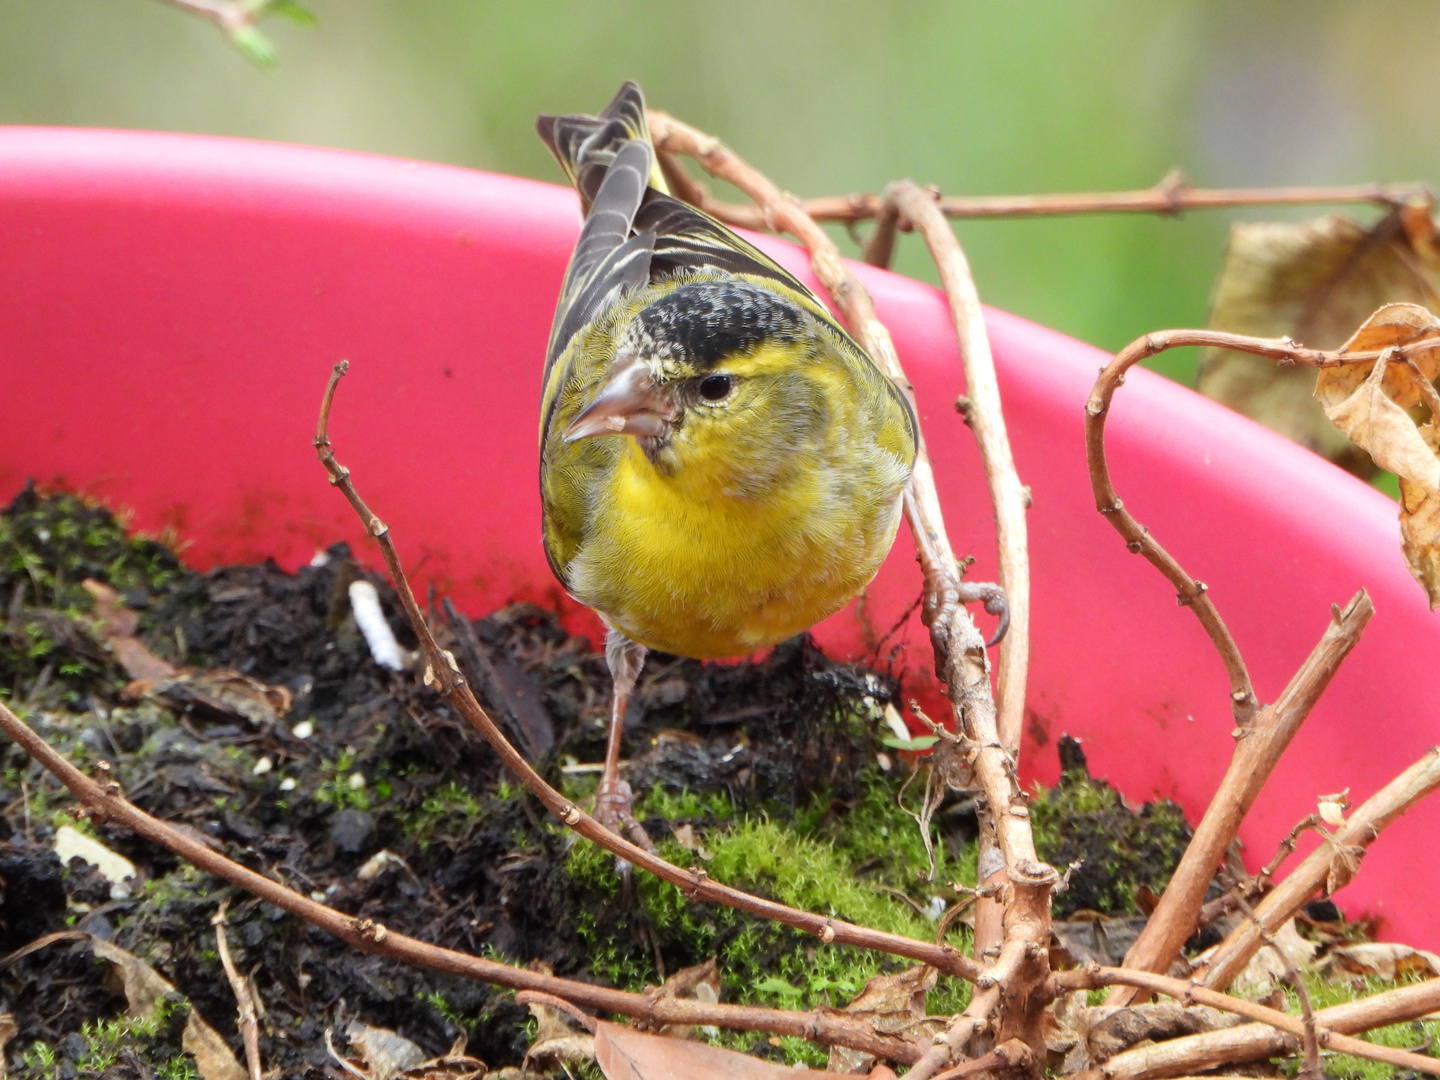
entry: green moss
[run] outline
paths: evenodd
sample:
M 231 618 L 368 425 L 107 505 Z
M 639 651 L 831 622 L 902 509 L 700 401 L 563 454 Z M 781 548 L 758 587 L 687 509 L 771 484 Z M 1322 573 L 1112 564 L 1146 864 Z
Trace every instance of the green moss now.
M 93 600 L 82 585 L 89 577 L 109 584 L 137 604 L 191 572 L 182 567 L 171 549 L 151 538 L 125 536 L 124 521 L 101 506 L 68 494 L 41 495 L 27 486 L 0 516 L 0 599 L 20 605 L 7 633 L 0 633 L 0 686 L 28 686 L 39 701 L 31 704 L 86 708 L 89 693 L 112 691 L 124 681 L 124 675 L 95 640 L 90 628 Z
M 1306 985 L 1313 1009 L 1318 1010 L 1355 1001 L 1419 981 L 1412 978 L 1398 982 L 1371 977 L 1349 981 L 1334 981 L 1313 974 L 1306 977 Z M 1433 1047 L 1440 1045 L 1440 1020 L 1418 1020 L 1375 1029 L 1357 1037 L 1378 1045 L 1436 1055 Z M 1324 1066 L 1326 1074 L 1336 1080 L 1390 1080 L 1396 1074 L 1392 1066 L 1343 1054 L 1325 1055 Z M 1297 1016 L 1301 1015 L 1298 997 L 1287 987 L 1287 1011 Z M 1286 1062 L 1286 1072 L 1292 1074 L 1298 1070 L 1300 1060 L 1298 1056 Z M 1428 1051 L 1418 1049 L 1427 1045 L 1431 1047 Z
M 418 807 L 395 810 L 402 823 L 403 831 L 423 847 L 441 835 L 464 835 L 482 815 L 482 805 L 480 799 L 457 781 L 451 781 L 422 798 Z
M 181 1036 L 191 1011 L 190 1003 L 175 993 L 157 1001 L 155 1011 L 147 1018 L 124 1016 L 86 1023 L 79 1034 L 86 1045 L 76 1060 L 64 1064 L 52 1048 L 40 1042 L 33 1043 L 21 1056 L 23 1075 L 38 1080 L 58 1080 L 63 1076 L 98 1076 L 119 1063 L 123 1054 L 131 1054 L 149 1067 L 160 1080 L 199 1080 L 193 1057 L 180 1049 Z
M 636 815 L 642 820 L 656 817 L 675 822 L 692 821 L 726 821 L 732 818 L 735 809 L 731 800 L 724 792 L 695 793 L 687 789 L 672 791 L 657 785 L 636 802 Z
M 700 846 L 712 857 L 705 863 L 670 836 L 659 838 L 660 855 L 673 863 L 701 867 L 711 878 L 801 909 L 924 940 L 933 939 L 934 923 L 915 909 L 950 891 L 939 884 L 918 886 L 914 870 L 927 864 L 915 822 L 895 804 L 893 789 L 879 775 L 863 784 L 861 798 L 843 814 L 830 814 L 828 805 L 808 804 L 787 823 L 760 813 L 697 830 Z M 636 875 L 633 884 L 650 934 L 672 965 L 691 964 L 716 956 L 723 981 L 722 1000 L 795 1008 L 845 1004 L 875 975 L 902 970 L 906 963 L 862 950 L 824 944 L 800 931 L 755 919 L 727 907 L 689 902 L 677 888 L 646 875 Z M 565 869 L 577 888 L 596 896 L 576 927 L 596 977 L 635 990 L 658 980 L 650 954 L 636 946 L 633 927 L 600 916 L 618 903 L 621 888 L 613 856 L 583 839 L 570 848 Z M 716 802 L 679 794 L 657 801 L 651 792 L 645 805 L 651 814 L 664 804 L 687 820 L 716 815 Z M 961 1011 L 968 1000 L 968 984 L 946 979 L 929 996 L 930 1012 L 944 1014 Z M 783 1040 L 779 1048 L 786 1062 L 824 1066 L 825 1054 L 797 1039 L 793 1047 Z M 957 860 L 941 850 L 942 875 L 973 878 L 974 851 Z M 737 1048 L 750 1049 L 754 1036 L 744 1036 Z M 858 873 L 868 863 L 875 872 Z

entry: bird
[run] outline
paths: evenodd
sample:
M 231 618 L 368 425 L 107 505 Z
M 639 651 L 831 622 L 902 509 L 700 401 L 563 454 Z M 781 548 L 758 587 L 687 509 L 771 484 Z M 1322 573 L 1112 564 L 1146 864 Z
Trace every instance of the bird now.
M 702 660 L 746 656 L 801 633 L 847 604 L 871 581 L 893 543 L 920 436 L 916 416 L 906 396 L 804 284 L 718 220 L 669 194 L 648 131 L 643 92 L 628 81 L 599 115 L 539 116 L 536 129 L 579 194 L 584 218 L 558 298 L 545 360 L 540 428 L 540 482 L 544 547 L 550 567 L 570 596 L 597 612 L 607 628 L 605 654 L 613 685 L 606 754 L 595 804 L 596 820 L 650 849 L 649 838 L 634 817 L 632 791 L 618 773 L 623 719 L 648 649 Z

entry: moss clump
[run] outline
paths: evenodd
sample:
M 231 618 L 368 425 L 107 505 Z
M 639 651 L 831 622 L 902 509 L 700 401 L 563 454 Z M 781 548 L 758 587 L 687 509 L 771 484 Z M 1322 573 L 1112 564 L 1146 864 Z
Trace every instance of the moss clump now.
M 9 616 L 0 620 L 0 692 L 17 701 L 32 695 L 42 703 L 84 709 L 89 694 L 111 691 L 124 676 L 88 630 L 93 601 L 82 585 L 88 577 L 103 581 L 120 591 L 129 607 L 144 611 L 153 595 L 193 572 L 183 569 L 172 550 L 150 538 L 125 536 L 123 523 L 104 507 L 69 494 L 40 495 L 28 484 L 0 516 L 0 598 Z
M 1051 789 L 1040 788 L 1029 805 L 1036 849 L 1041 858 L 1061 869 L 1080 859 L 1084 862 L 1072 876 L 1067 891 L 1056 898 L 1053 914 L 1060 919 L 1083 909 L 1118 915 L 1138 914 L 1135 893 L 1142 884 L 1157 894 L 1163 891 L 1192 834 L 1180 807 L 1168 799 L 1147 803 L 1132 812 L 1118 792 L 1105 781 L 1091 776 L 1075 745 L 1058 785 Z
M 670 836 L 658 838 L 661 856 L 677 864 L 699 866 L 713 879 L 812 912 L 924 940 L 934 937 L 933 918 L 953 896 L 946 881 L 974 882 L 974 847 L 955 855 L 940 844 L 937 881 L 927 884 L 916 876 L 928 863 L 916 824 L 894 801 L 899 784 L 873 767 L 858 776 L 859 799 L 838 808 L 828 800 L 812 799 L 786 820 L 761 811 L 714 819 L 695 833 L 706 861 Z M 723 981 L 722 1000 L 789 1008 L 844 1005 L 875 975 L 899 971 L 908 964 L 862 950 L 822 945 L 812 936 L 723 907 L 690 903 L 674 886 L 637 874 L 634 883 L 642 925 L 671 971 L 716 956 Z M 580 890 L 596 898 L 577 927 L 596 977 L 636 991 L 658 980 L 652 953 L 638 943 L 634 926 L 604 916 L 619 906 L 622 888 L 613 857 L 586 841 L 577 841 L 567 855 L 567 874 Z M 750 1032 L 722 1035 L 722 1045 L 823 1068 L 826 1053 L 800 1040 L 780 1040 L 778 1045 Z M 968 984 L 943 978 L 929 996 L 929 1012 L 943 1015 L 961 1011 L 968 1000 Z M 709 799 L 667 794 L 673 805 L 691 812 L 706 810 Z M 658 804 L 651 793 L 642 805 L 653 815 Z M 951 941 L 964 946 L 957 932 Z
M 1349 981 L 1335 981 L 1313 973 L 1307 975 L 1305 980 L 1313 1009 L 1318 1010 L 1355 1001 L 1420 981 L 1416 978 L 1394 981 L 1371 977 Z M 1433 1048 L 1417 1052 L 1434 1054 L 1434 1046 L 1440 1043 L 1440 1020 L 1417 1020 L 1374 1029 L 1357 1037 L 1377 1045 L 1414 1051 L 1421 1047 Z M 1391 1065 L 1336 1053 L 1324 1057 L 1324 1073 L 1335 1080 L 1389 1080 L 1398 1074 Z M 1296 1016 L 1302 1015 L 1297 995 L 1286 985 L 1287 1011 Z M 1287 1075 L 1295 1075 L 1301 1060 L 1298 1055 L 1284 1064 Z
M 190 1003 L 178 994 L 168 994 L 157 1002 L 154 1011 L 147 1017 L 120 1016 L 86 1023 L 79 1032 L 62 1040 L 57 1048 L 35 1041 L 21 1056 L 21 1075 L 32 1080 L 59 1080 L 79 1076 L 153 1076 L 160 1080 L 198 1080 L 199 1075 L 193 1058 L 181 1049 L 182 1034 L 191 1012 Z

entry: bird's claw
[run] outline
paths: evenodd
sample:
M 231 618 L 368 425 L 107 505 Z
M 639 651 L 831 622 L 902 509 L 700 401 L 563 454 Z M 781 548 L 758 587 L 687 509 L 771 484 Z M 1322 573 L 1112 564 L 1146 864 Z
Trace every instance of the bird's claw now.
M 633 792 L 627 781 L 617 778 L 612 782 L 603 779 L 597 791 L 594 816 L 595 820 L 612 832 L 627 838 L 637 846 L 652 854 L 656 850 L 653 842 L 633 813 Z
M 1008 600 L 1005 592 L 998 584 L 986 582 L 964 582 L 960 588 L 960 598 L 963 603 L 982 602 L 986 612 L 999 618 L 994 635 L 986 644 L 986 649 L 995 646 L 1003 639 L 1009 629 L 1010 615 Z

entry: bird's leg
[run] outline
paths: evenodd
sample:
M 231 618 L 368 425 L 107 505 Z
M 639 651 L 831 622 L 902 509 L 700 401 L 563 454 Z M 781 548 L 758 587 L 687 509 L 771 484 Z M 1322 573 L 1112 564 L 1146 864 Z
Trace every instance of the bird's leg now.
M 618 770 L 625 713 L 632 693 L 643 665 L 647 650 L 618 631 L 610 628 L 606 640 L 606 659 L 612 678 L 612 705 L 606 755 L 596 798 L 595 817 L 602 825 L 629 838 L 634 844 L 654 852 L 654 845 L 633 814 L 633 794 L 628 783 L 620 778 Z

